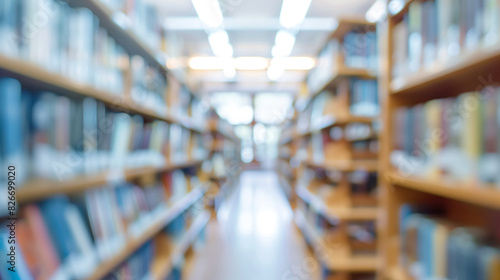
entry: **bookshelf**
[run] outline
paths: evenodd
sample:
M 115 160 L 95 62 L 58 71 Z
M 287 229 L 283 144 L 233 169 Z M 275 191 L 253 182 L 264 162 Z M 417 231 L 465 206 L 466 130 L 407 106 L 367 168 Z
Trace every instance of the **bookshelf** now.
M 13 161 L 22 174 L 16 182 L 16 195 L 19 239 L 18 258 L 25 256 L 31 261 L 15 268 L 38 279 L 106 279 L 111 276 L 120 279 L 166 279 L 181 266 L 185 254 L 202 233 L 211 216 L 206 210 L 209 184 L 204 166 L 213 159 L 211 140 L 213 131 L 233 144 L 220 155 L 222 161 L 238 162 L 239 142 L 231 128 L 218 120 L 214 129 L 208 121 L 210 113 L 198 95 L 194 93 L 167 67 L 166 42 L 156 10 L 143 1 L 127 1 L 126 7 L 115 6 L 126 2 L 101 0 L 47 1 L 5 0 L 1 6 L 14 9 L 13 18 L 0 18 L 0 33 L 7 43 L 0 46 L 1 128 L 10 130 L 4 124 L 10 119 L 19 128 L 0 136 L 0 162 L 3 167 Z M 50 14 L 47 25 L 30 36 L 26 36 L 24 25 L 39 8 Z M 220 177 L 233 185 L 237 180 L 237 171 Z M 10 36 L 19 31 L 24 40 L 9 41 Z M 57 162 L 67 173 L 54 175 Z M 140 31 L 145 27 L 154 33 Z M 220 192 L 219 204 L 225 196 Z M 153 246 L 162 249 L 154 253 Z M 7 182 L 2 174 L 0 182 Z M 43 4 L 51 7 L 33 7 Z M 16 50 L 9 49 L 14 42 Z M 0 217 L 8 215 L 2 210 Z
M 488 154 L 498 155 L 498 145 L 490 143 L 498 141 L 498 122 L 488 114 L 497 114 L 498 86 L 496 82 L 500 76 L 497 66 L 500 61 L 500 50 L 496 26 L 489 23 L 497 21 L 500 13 L 498 3 L 494 1 L 479 2 L 466 0 L 455 3 L 444 1 L 409 1 L 388 1 L 388 18 L 378 23 L 381 63 L 380 67 L 379 88 L 382 98 L 382 117 L 384 130 L 380 154 L 381 204 L 383 216 L 379 228 L 383 267 L 379 272 L 385 279 L 404 280 L 427 278 L 456 278 L 473 279 L 478 275 L 488 275 L 487 279 L 499 278 L 498 270 L 500 255 L 497 223 L 492 222 L 500 217 L 500 191 L 497 180 L 488 174 L 486 166 L 480 164 L 486 160 Z M 444 131 L 446 136 L 434 139 L 429 149 L 415 149 L 417 144 L 431 138 L 434 131 Z M 475 96 L 476 106 L 460 110 L 461 103 Z M 463 125 L 457 126 L 453 120 L 445 116 L 452 111 L 454 117 L 460 117 Z M 466 24 L 470 20 L 481 19 L 485 20 L 484 25 Z M 471 240 L 470 247 L 464 250 L 457 244 Z M 411 46 L 411 38 L 420 38 L 422 43 Z M 422 253 L 414 259 L 411 246 Z M 465 40 L 465 36 L 471 30 L 479 32 Z M 401 125 L 408 127 L 421 127 L 411 133 Z M 452 164 L 468 167 L 460 172 Z M 460 35 L 446 32 L 457 27 Z M 446 251 L 447 247 L 461 248 L 456 251 Z M 464 258 L 472 259 L 465 265 L 461 262 Z M 413 160 L 406 170 L 403 165 Z M 474 274 L 470 273 L 474 267 L 478 267 Z M 492 252 L 488 256 L 479 252 Z M 413 137 L 402 136 L 409 132 Z M 391 11 L 391 6 L 401 8 Z M 429 263 L 431 250 L 433 261 Z M 416 227 L 424 227 L 415 232 Z M 434 158 L 442 159 L 435 163 Z M 464 153 L 471 156 L 462 157 Z M 431 268 L 430 263 L 437 264 Z
M 333 32 L 325 46 L 320 52 L 317 67 L 310 71 L 303 94 L 295 103 L 295 116 L 285 124 L 280 140 L 280 169 L 283 178 L 287 179 L 292 187 L 292 204 L 296 204 L 294 217 L 297 225 L 312 248 L 324 271 L 323 279 L 352 279 L 363 274 L 368 280 L 375 276 L 380 264 L 377 241 L 376 227 L 381 212 L 378 204 L 376 175 L 379 169 L 378 159 L 378 130 L 377 125 L 379 121 L 377 90 L 376 86 L 377 74 L 373 49 L 375 42 L 375 25 L 356 18 L 345 18 L 340 20 L 337 29 Z M 366 240 L 358 240 L 354 237 L 357 230 L 363 231 L 371 237 Z M 362 47 L 352 43 L 356 39 L 363 38 L 365 43 Z M 372 114 L 360 114 L 359 106 L 364 106 Z M 328 254 L 319 254 L 318 251 L 326 251 Z

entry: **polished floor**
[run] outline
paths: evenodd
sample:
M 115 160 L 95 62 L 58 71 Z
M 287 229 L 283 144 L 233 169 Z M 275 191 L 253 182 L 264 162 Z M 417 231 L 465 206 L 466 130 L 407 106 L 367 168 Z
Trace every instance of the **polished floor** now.
M 222 205 L 214 219 L 207 225 L 205 241 L 201 246 L 196 246 L 184 278 L 186 280 L 294 280 L 319 279 L 319 267 L 311 255 L 304 240 L 295 226 L 293 220 L 293 213 L 279 184 L 276 174 L 270 171 L 246 171 L 242 173 L 239 185 L 227 201 Z

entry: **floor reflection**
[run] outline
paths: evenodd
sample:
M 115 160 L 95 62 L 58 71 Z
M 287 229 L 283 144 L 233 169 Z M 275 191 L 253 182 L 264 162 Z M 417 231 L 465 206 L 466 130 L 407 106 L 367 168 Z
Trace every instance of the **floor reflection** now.
M 195 254 L 189 267 L 187 279 L 192 280 L 242 280 L 315 279 L 319 271 L 308 272 L 307 277 L 293 277 L 293 269 L 302 264 L 311 257 L 306 245 L 293 223 L 292 211 L 279 185 L 275 173 L 268 171 L 245 171 L 241 176 L 240 184 L 228 201 L 221 207 L 217 216 L 208 226 L 206 236 L 206 243 L 195 249 Z

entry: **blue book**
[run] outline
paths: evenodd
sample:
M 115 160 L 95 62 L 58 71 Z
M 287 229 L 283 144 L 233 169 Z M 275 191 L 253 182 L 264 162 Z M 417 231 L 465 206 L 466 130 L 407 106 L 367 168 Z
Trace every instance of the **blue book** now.
M 21 100 L 21 85 L 19 81 L 11 78 L 1 78 L 0 83 L 0 155 L 4 160 L 2 168 L 13 164 L 18 169 L 20 168 L 19 164 L 22 157 L 22 145 L 23 141 L 22 130 L 22 114 L 23 108 Z
M 78 252 L 78 248 L 73 236 L 64 216 L 68 202 L 67 198 L 62 196 L 56 196 L 40 203 L 40 208 L 44 220 L 46 224 L 55 247 L 61 260 L 64 260 L 74 252 Z

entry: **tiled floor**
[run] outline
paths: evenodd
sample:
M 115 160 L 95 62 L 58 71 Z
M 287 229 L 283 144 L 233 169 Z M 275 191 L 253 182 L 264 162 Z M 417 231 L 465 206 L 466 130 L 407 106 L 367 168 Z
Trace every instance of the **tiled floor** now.
M 282 190 L 279 186 L 277 176 L 271 171 L 245 171 L 241 176 L 240 184 L 228 201 L 219 210 L 217 219 L 213 219 L 207 227 L 206 242 L 200 246 L 196 247 L 187 272 L 186 280 L 284 280 L 308 279 L 317 280 L 320 273 L 318 264 L 310 265 L 313 260 L 304 240 L 293 223 L 293 213 Z

